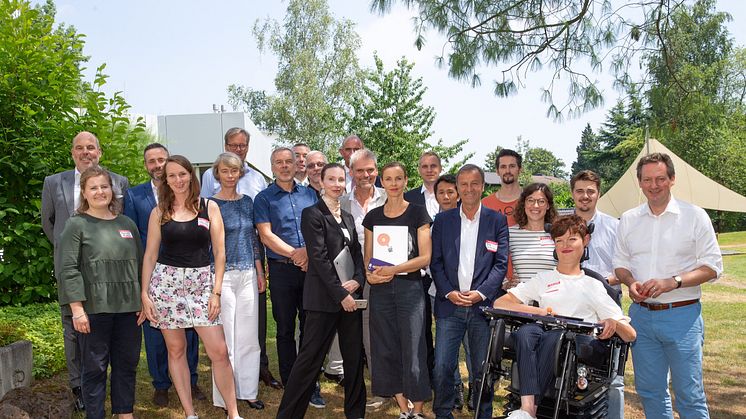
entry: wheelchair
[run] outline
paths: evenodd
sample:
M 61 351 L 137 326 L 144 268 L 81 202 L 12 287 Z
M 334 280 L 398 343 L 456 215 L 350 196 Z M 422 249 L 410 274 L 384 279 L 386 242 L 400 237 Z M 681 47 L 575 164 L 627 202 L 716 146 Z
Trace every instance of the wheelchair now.
M 487 357 L 482 364 L 481 371 L 476 383 L 475 406 L 479 406 L 483 397 L 501 379 L 509 380 L 507 400 L 503 407 L 505 414 L 520 407 L 520 384 L 517 360 L 512 333 L 526 323 L 538 323 L 546 330 L 558 330 L 560 335 L 553 354 L 554 383 L 543 396 L 537 410 L 537 418 L 607 418 L 609 386 L 616 375 L 623 375 L 629 347 L 618 335 L 602 342 L 592 336 L 601 329 L 599 324 L 584 322 L 580 319 L 560 316 L 543 316 L 483 307 L 484 314 L 490 319 L 491 332 Z M 594 272 L 586 269 L 586 274 L 604 282 L 609 295 L 619 303 L 620 293 L 606 284 L 604 279 Z M 478 419 L 478 407 L 473 418 Z

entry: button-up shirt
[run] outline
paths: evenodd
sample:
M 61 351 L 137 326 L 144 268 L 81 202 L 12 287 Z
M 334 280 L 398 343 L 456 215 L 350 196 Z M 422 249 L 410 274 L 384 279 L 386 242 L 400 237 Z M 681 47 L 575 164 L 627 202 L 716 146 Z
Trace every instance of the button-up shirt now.
M 158 195 L 158 191 L 156 186 L 153 180 L 151 180 L 151 186 L 154 197 L 154 200 L 157 205 L 159 202 Z
M 473 220 L 470 220 L 463 211 L 463 207 L 459 207 L 459 214 L 461 219 L 459 256 L 458 271 L 459 290 L 462 292 L 470 291 L 473 278 L 477 243 L 479 228 L 479 221 L 481 213 L 481 204 L 475 215 Z
M 607 279 L 613 272 L 613 258 L 616 241 L 616 232 L 619 221 L 615 218 L 608 215 L 597 210 L 589 222 L 594 224 L 594 229 L 588 246 L 589 252 L 589 259 L 583 263 L 583 266 L 593 270 Z
M 439 210 L 439 205 L 437 201 L 436 196 L 434 192 L 429 192 L 424 185 L 421 188 L 421 192 L 424 196 L 425 204 L 428 213 L 433 221 Z
M 658 216 L 652 213 L 647 202 L 622 214 L 617 233 L 617 240 L 613 262 L 613 267 L 628 269 L 636 281 L 643 283 L 651 279 L 671 278 L 704 266 L 713 270 L 716 274 L 715 280 L 723 272 L 722 257 L 709 216 L 703 209 L 671 197 L 666 209 Z M 669 303 L 701 298 L 701 286 L 678 288 L 662 294 L 657 299 L 649 298 L 644 301 L 651 303 Z
M 293 187 L 290 192 L 284 190 L 275 183 L 273 183 L 257 195 L 254 204 L 254 210 L 255 224 L 270 223 L 271 231 L 288 245 L 294 248 L 306 247 L 301 230 L 301 215 L 304 208 L 314 205 L 317 201 L 316 194 L 313 189 L 302 186 L 294 182 Z M 267 256 L 272 259 L 283 259 L 286 257 L 276 253 L 267 246 Z
M 367 208 L 364 208 L 354 196 L 354 190 L 340 199 L 342 208 L 350 212 L 354 220 L 357 236 L 364 253 L 364 241 L 365 235 L 364 233 L 363 220 L 369 211 L 385 204 L 387 196 L 382 188 L 374 187 L 374 193 L 372 198 L 368 201 Z
M 74 186 L 73 188 L 74 206 L 73 210 L 76 214 L 80 204 L 80 183 L 81 175 L 76 166 L 74 173 Z
M 247 195 L 254 200 L 257 194 L 267 187 L 267 183 L 263 175 L 249 166 L 245 161 L 244 168 L 245 174 L 240 178 L 236 187 L 237 193 Z M 203 173 L 200 195 L 205 198 L 211 197 L 218 193 L 221 189 L 220 183 L 215 179 L 212 168 Z

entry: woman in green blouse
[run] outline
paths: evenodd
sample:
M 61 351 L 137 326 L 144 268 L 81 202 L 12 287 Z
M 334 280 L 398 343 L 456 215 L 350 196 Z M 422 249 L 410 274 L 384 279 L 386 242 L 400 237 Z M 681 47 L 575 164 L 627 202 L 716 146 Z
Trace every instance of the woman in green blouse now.
M 141 347 L 141 331 L 138 320 L 141 305 L 139 275 L 142 259 L 142 251 L 137 228 L 133 221 L 119 213 L 119 203 L 113 198 L 111 177 L 105 169 L 95 166 L 83 172 L 80 178 L 80 204 L 76 215 L 67 221 L 58 248 L 62 262 L 62 268 L 58 279 L 59 303 L 67 313 L 71 313 L 81 350 L 82 380 L 82 391 L 86 409 L 86 418 L 105 418 L 105 409 L 107 369 L 111 366 L 111 399 L 112 413 L 123 419 L 132 419 L 135 390 L 135 376 Z

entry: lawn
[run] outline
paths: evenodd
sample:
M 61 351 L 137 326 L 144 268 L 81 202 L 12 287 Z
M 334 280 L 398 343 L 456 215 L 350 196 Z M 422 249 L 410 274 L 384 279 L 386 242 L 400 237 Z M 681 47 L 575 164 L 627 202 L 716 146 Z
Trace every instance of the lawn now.
M 703 309 L 706 326 L 704 358 L 705 386 L 713 418 L 746 418 L 746 255 L 724 256 L 725 275 L 714 284 L 708 284 L 703 287 Z M 136 414 L 137 418 L 158 419 L 184 419 L 175 391 L 171 393 L 171 402 L 168 408 L 157 408 L 151 403 L 152 389 L 143 350 L 138 372 Z M 328 403 L 325 409 L 308 408 L 307 418 L 343 418 L 343 393 L 341 388 L 330 382 L 322 381 L 322 394 Z M 260 414 L 244 405 L 239 405 L 240 411 L 245 418 L 274 418 L 283 392 L 260 385 L 260 397 L 267 406 Z M 634 389 L 631 360 L 627 365 L 626 386 L 626 418 L 644 417 Z M 721 243 L 730 248 L 740 248 L 746 250 L 746 232 L 720 234 Z M 200 365 L 200 385 L 209 397 L 211 389 L 209 359 L 203 354 Z M 211 406 L 209 402 L 196 403 L 196 409 L 201 418 L 222 418 L 222 411 Z M 367 417 L 372 418 L 396 417 L 398 410 L 393 403 L 376 411 L 369 411 Z M 268 337 L 272 370 L 277 373 L 274 339 Z M 268 336 L 274 336 L 274 325 L 270 320 Z M 426 413 L 431 417 L 430 404 L 426 404 Z M 64 383 L 64 375 L 53 378 Z M 465 410 L 463 414 L 455 416 L 465 418 L 469 416 Z M 462 362 L 462 376 L 467 374 Z M 496 401 L 495 414 L 500 411 Z M 629 299 L 625 300 L 625 307 L 629 306 Z M 74 418 L 83 418 L 82 414 Z

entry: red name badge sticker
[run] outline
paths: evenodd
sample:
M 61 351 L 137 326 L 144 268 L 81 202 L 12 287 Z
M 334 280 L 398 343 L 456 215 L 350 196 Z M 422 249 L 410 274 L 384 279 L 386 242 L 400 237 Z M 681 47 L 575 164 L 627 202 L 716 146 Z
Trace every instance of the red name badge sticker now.
M 199 226 L 209 230 L 210 222 L 208 219 L 202 218 L 198 218 L 198 224 Z
M 119 233 L 122 238 L 128 239 L 132 239 L 133 237 L 133 235 L 131 231 L 129 230 L 119 230 Z
M 539 237 L 540 245 L 543 246 L 552 246 L 554 245 L 554 241 L 552 240 L 551 236 L 547 235 L 545 236 L 541 236 Z
M 485 244 L 487 251 L 494 253 L 497 251 L 498 247 L 498 243 L 493 241 L 487 240 L 486 239 Z
M 560 280 L 555 282 L 547 284 L 547 288 L 546 293 L 551 293 L 559 291 Z

